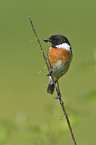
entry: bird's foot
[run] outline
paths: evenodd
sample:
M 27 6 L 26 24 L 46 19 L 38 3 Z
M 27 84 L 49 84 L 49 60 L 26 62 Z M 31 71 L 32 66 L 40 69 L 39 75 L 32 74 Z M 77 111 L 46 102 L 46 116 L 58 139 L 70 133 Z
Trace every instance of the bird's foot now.
M 54 98 L 56 99 L 60 99 L 61 98 L 61 94 L 59 92 L 58 95 Z
M 59 93 L 55 98 L 55 99 L 59 99 L 61 105 L 63 105 L 63 102 L 61 98 L 61 94 Z
M 51 76 L 54 70 L 52 68 L 46 76 Z

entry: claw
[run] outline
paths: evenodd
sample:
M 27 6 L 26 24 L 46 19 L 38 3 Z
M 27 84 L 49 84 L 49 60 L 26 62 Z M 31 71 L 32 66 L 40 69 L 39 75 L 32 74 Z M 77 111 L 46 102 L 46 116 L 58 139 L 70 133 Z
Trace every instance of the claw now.
M 58 95 L 54 98 L 57 99 L 61 98 L 61 94 L 59 92 Z
M 57 96 L 53 98 L 58 99 L 61 97 Z
M 53 72 L 53 70 L 52 68 L 46 76 L 51 76 Z
M 59 93 L 55 98 L 55 99 L 59 99 L 61 105 L 63 105 L 63 102 L 61 98 L 61 94 Z

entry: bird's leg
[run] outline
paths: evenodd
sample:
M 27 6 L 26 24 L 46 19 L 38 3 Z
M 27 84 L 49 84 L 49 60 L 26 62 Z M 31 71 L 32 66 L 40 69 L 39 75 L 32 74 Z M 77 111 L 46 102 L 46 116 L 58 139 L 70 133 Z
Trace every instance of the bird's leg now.
M 57 96 L 54 98 L 58 99 L 61 98 L 60 88 L 59 87 L 59 83 L 57 79 L 57 88 L 56 86 Z
M 49 73 L 45 76 L 51 76 L 54 70 L 51 65 L 50 61 L 48 57 L 49 54 L 47 54 L 47 61 L 50 67 Z

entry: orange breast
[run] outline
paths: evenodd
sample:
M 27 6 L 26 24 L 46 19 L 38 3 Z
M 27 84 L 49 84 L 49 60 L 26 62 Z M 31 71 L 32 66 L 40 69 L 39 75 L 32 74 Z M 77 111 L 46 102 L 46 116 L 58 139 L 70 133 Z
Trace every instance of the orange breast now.
M 65 64 L 70 65 L 71 55 L 70 51 L 67 50 L 63 48 L 56 48 L 50 47 L 49 52 L 49 59 L 52 66 L 54 65 L 59 61 L 60 61 L 64 64 L 67 65 Z

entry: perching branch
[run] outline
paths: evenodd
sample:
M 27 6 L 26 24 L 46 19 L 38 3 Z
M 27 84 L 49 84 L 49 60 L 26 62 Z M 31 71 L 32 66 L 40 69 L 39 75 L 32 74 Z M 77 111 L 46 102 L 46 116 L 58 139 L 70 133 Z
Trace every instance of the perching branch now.
M 61 105 L 63 112 L 67 122 L 71 136 L 74 143 L 74 145 L 77 145 L 74 135 L 72 129 L 69 119 L 64 106 L 64 103 L 61 98 L 61 93 L 59 88 L 59 84 L 57 80 L 57 87 L 54 80 L 52 76 L 51 76 L 54 83 L 56 87 L 57 97 L 55 98 L 59 99 L 59 101 Z M 32 27 L 32 29 L 34 33 L 40 47 L 42 55 L 46 64 L 48 70 L 49 72 L 51 65 L 50 67 L 50 62 L 47 62 L 50 60 L 47 61 L 45 54 L 42 47 L 39 39 L 36 32 L 31 19 L 29 16 L 29 20 Z
M 41 52 L 45 62 L 48 69 L 49 71 L 50 67 L 47 62 L 47 60 L 42 47 L 39 39 L 33 25 L 31 18 L 29 16 L 29 20 L 31 24 L 33 31 L 37 40 L 41 50 Z

